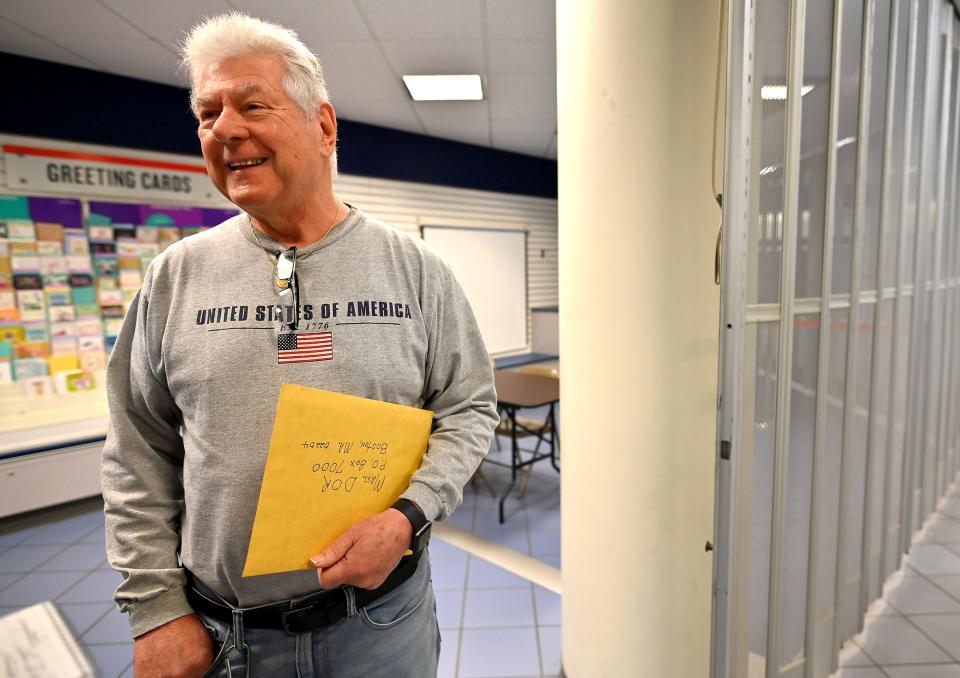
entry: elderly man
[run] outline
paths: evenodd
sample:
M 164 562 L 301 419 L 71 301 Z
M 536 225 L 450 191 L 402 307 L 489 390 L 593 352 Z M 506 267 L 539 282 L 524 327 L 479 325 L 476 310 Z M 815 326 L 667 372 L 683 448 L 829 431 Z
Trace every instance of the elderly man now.
M 193 30 L 183 48 L 208 176 L 243 212 L 215 228 L 171 246 L 151 264 L 113 352 L 108 373 L 111 418 L 102 471 L 109 561 L 125 577 L 114 597 L 133 625 L 135 675 L 378 676 L 421 678 L 435 674 L 440 643 L 425 544 L 431 521 L 447 517 L 461 501 L 463 486 L 486 453 L 497 419 L 491 367 L 468 302 L 447 266 L 423 244 L 344 203 L 334 193 L 337 124 L 317 59 L 288 29 L 234 13 L 207 20 Z M 433 410 L 434 420 L 427 455 L 396 506 L 359 522 L 311 561 L 316 569 L 242 578 L 279 391 L 282 381 Z

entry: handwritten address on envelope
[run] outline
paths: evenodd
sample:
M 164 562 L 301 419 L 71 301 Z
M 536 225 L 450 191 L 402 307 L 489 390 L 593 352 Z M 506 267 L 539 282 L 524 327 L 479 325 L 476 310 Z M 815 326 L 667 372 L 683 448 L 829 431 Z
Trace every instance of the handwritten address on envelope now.
M 243 575 L 244 577 L 310 568 L 309 558 L 321 552 L 353 523 L 390 507 L 408 486 L 426 451 L 433 417 L 430 411 L 289 384 L 282 384 L 273 431 Z

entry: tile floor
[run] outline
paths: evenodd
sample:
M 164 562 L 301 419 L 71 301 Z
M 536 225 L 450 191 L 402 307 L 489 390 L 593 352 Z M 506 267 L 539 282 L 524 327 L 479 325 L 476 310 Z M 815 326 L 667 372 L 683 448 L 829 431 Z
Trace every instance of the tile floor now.
M 105 562 L 102 502 L 96 498 L 0 521 L 0 616 L 47 599 L 56 602 L 104 677 L 131 676 L 132 643 L 127 618 L 116 610 L 111 597 L 121 578 Z M 560 596 L 437 538 L 430 547 L 442 645 L 439 678 L 539 677 L 560 675 Z M 507 504 L 508 520 L 502 527 L 498 522 L 496 502 L 484 485 L 478 483 L 466 487 L 464 502 L 451 518 L 453 524 L 475 531 L 478 535 L 559 567 L 560 555 L 559 476 L 546 464 L 539 464 L 521 501 L 513 497 Z M 485 467 L 485 472 L 496 489 L 504 486 L 505 470 Z M 494 457 L 506 454 L 493 450 Z
M 883 600 L 874 603 L 867 614 L 864 630 L 844 645 L 840 658 L 840 670 L 835 674 L 835 678 L 960 678 L 960 483 L 956 483 L 913 545 L 904 567 L 886 582 Z

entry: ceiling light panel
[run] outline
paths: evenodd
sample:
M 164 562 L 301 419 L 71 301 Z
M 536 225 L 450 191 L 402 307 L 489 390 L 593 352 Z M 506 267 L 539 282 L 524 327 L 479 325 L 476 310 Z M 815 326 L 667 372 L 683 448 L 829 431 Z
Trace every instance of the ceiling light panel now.
M 473 75 L 404 75 L 403 80 L 412 98 L 417 101 L 483 100 L 483 95 L 480 75 Z
M 788 90 L 786 85 L 766 85 L 761 87 L 761 99 L 765 101 L 785 101 L 787 98 Z M 801 96 L 805 96 L 815 88 L 812 86 L 801 86 Z

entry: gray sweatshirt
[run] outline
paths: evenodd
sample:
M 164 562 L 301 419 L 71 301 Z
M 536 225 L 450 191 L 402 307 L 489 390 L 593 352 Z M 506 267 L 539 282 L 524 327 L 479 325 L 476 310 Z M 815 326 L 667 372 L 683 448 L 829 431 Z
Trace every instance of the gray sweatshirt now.
M 248 215 L 240 214 L 217 227 L 174 244 L 151 263 L 138 296 L 130 308 L 108 365 L 109 429 L 102 462 L 108 560 L 125 578 L 114 596 L 121 610 L 129 612 L 134 637 L 191 611 L 185 597 L 182 564 L 231 603 L 245 607 L 302 596 L 318 589 L 314 570 L 241 578 L 281 384 L 286 382 L 432 410 L 434 421 L 427 454 L 404 496 L 419 505 L 430 519 L 444 519 L 461 503 L 463 487 L 486 454 L 498 417 L 490 362 L 469 304 L 447 265 L 421 241 L 353 209 L 324 242 L 299 250 L 300 333 L 329 333 L 330 350 L 284 353 L 292 362 L 278 359 L 279 326 L 293 312 L 274 286 L 275 265 L 255 241 Z M 271 255 L 283 246 L 260 236 Z

